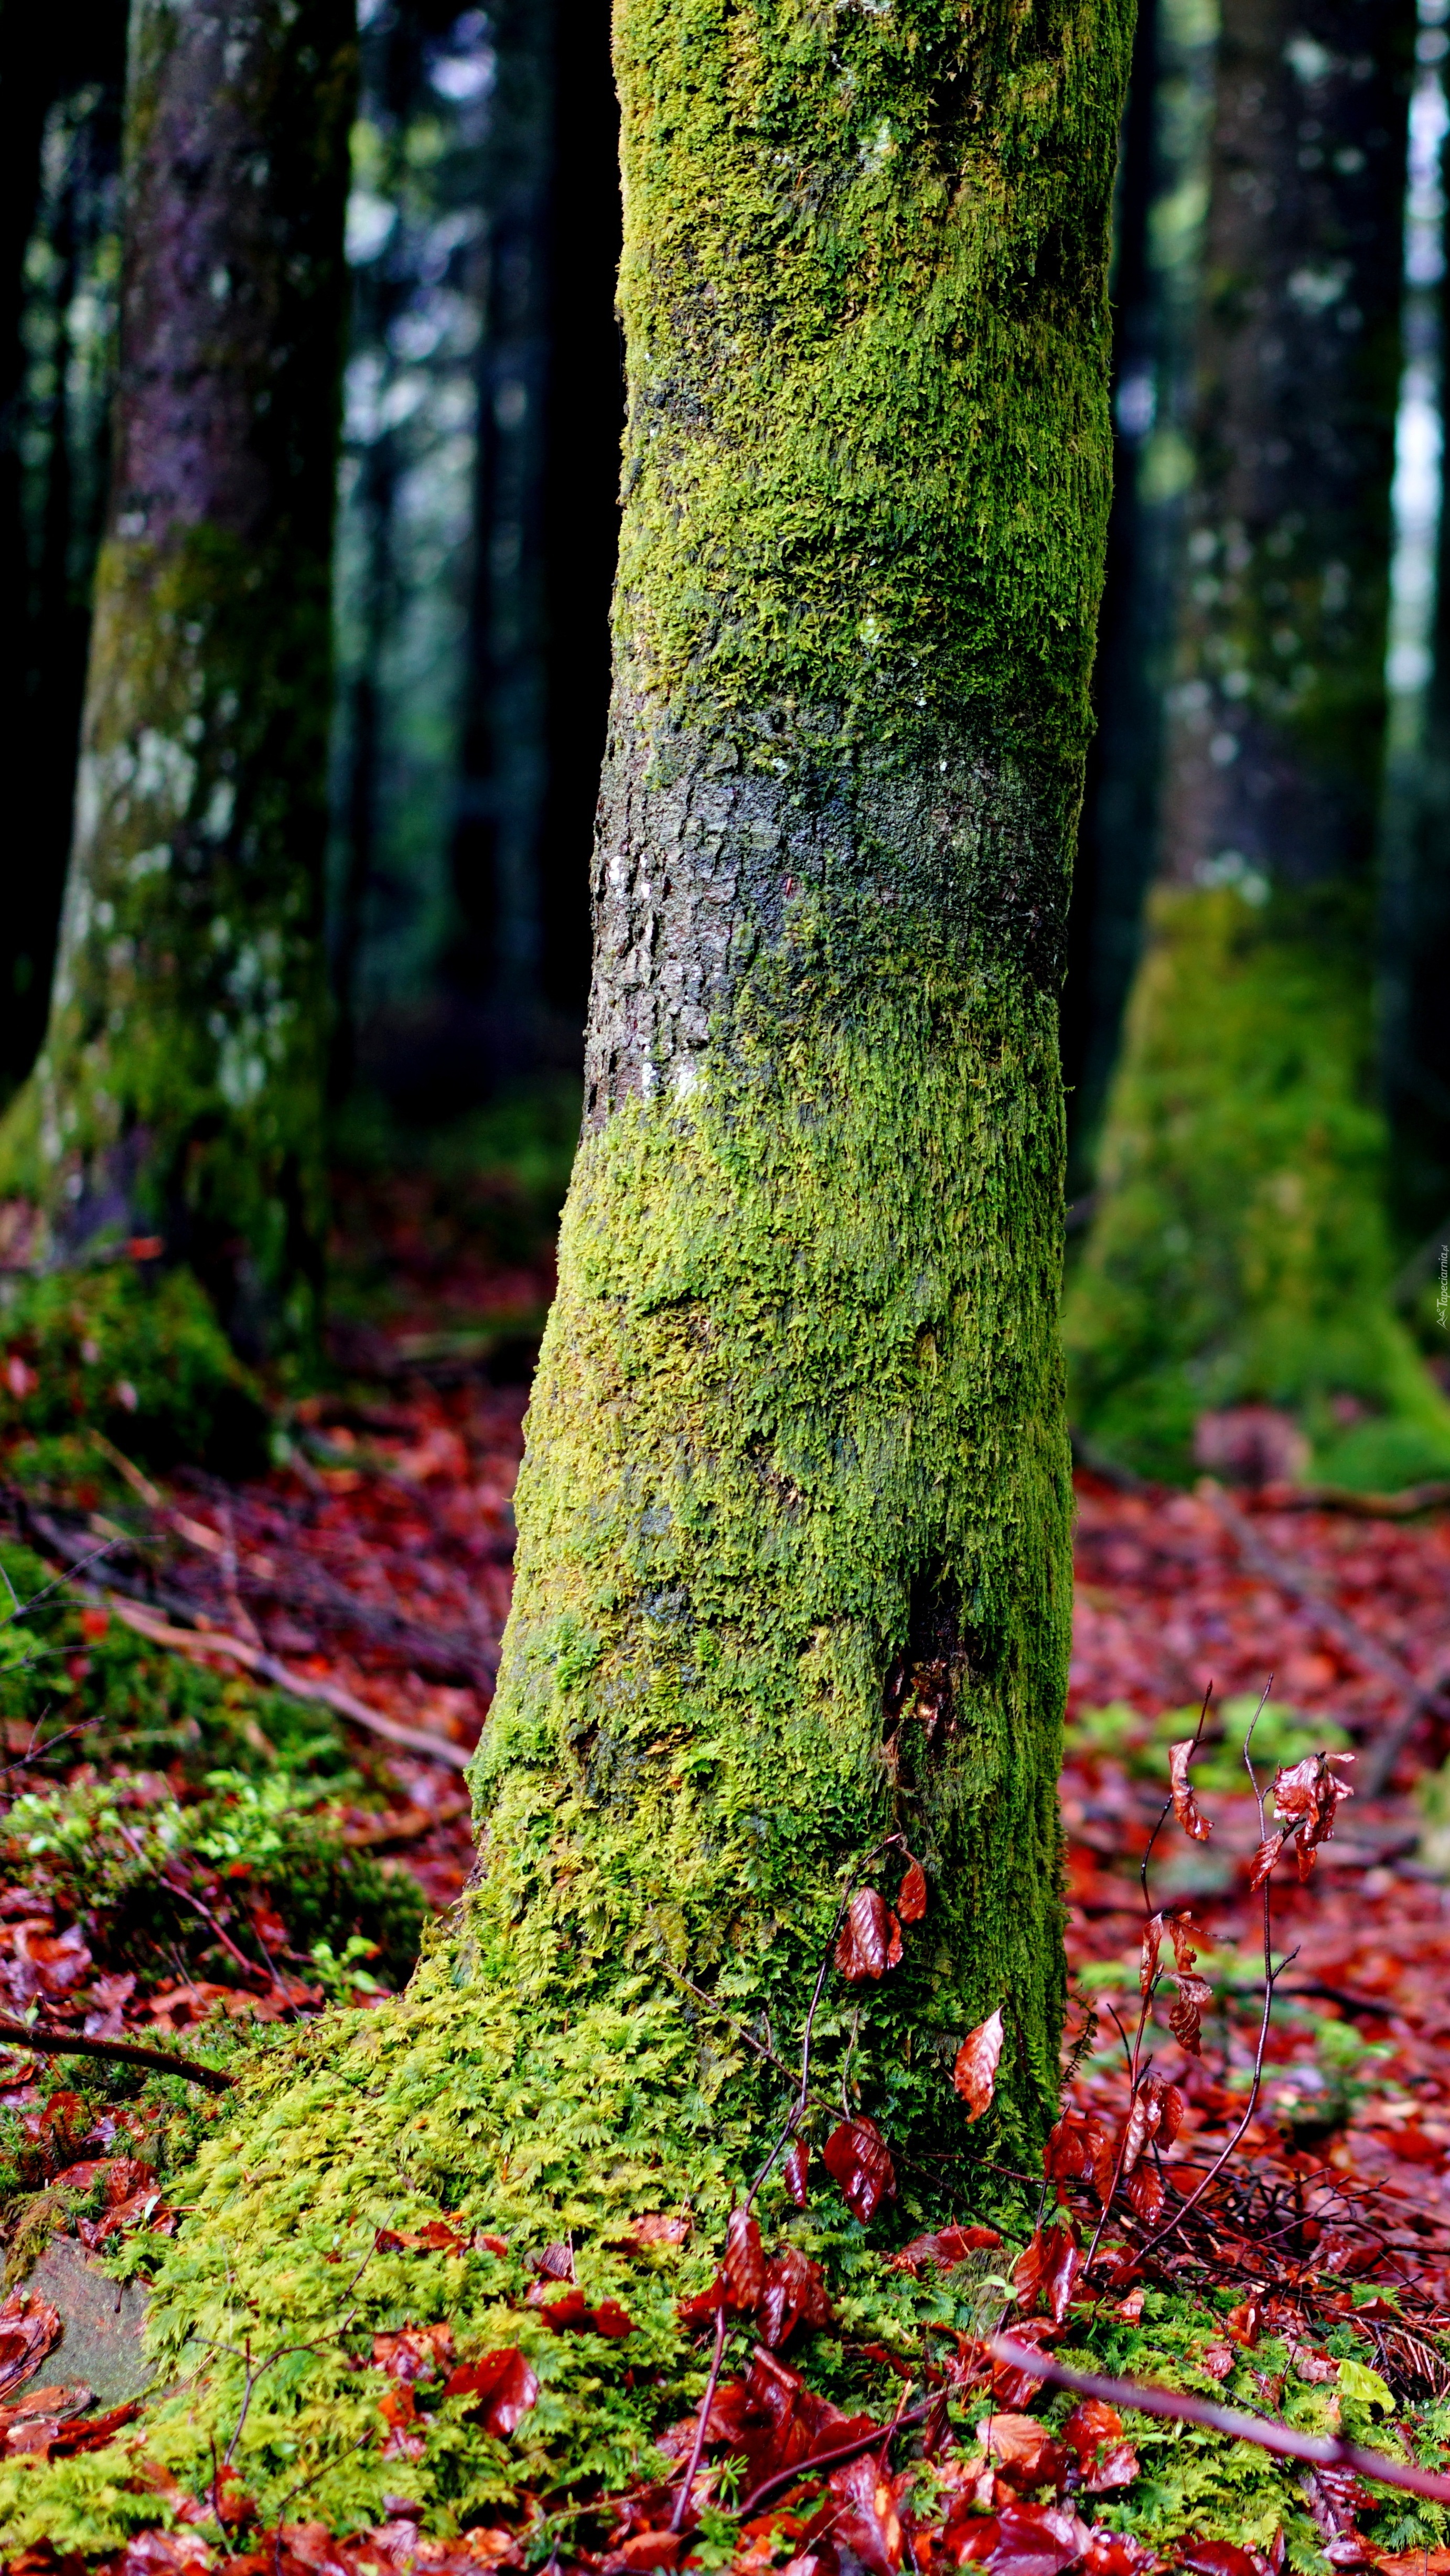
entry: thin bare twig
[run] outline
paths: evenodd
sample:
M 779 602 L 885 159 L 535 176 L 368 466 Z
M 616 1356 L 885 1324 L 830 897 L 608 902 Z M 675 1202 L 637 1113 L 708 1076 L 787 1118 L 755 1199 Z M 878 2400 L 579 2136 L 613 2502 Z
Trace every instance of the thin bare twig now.
M 1450 2476 L 1401 2462 L 1336 2437 L 1305 2434 L 1286 2425 L 1160 2386 L 1077 2370 L 1040 2351 L 1000 2334 L 988 2340 L 994 2359 L 1046 2383 L 1138 2413 L 1193 2424 L 1281 2455 L 1305 2460 L 1319 2466 L 1346 2468 L 1361 2477 L 1450 2504 Z
M 214 2091 L 230 2089 L 236 2079 L 222 2070 L 185 2057 L 139 2044 L 105 2039 L 81 2033 L 64 2032 L 0 2017 L 0 2042 L 18 2045 L 38 2055 L 74 2054 L 118 2061 L 180 2076 Z

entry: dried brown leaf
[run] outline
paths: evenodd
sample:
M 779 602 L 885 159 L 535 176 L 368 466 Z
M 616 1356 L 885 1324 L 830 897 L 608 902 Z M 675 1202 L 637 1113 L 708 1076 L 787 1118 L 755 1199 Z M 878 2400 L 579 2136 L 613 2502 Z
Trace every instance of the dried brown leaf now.
M 955 2061 L 952 2079 L 956 2089 L 967 2105 L 969 2123 L 981 2117 L 991 2105 L 1004 2037 L 1003 2015 L 1000 2007 L 964 2039 Z
M 1194 1841 L 1207 1841 L 1212 1827 L 1199 1810 L 1189 1775 L 1189 1766 L 1196 1747 L 1196 1739 L 1189 1739 L 1169 1747 L 1169 1776 L 1174 1814 L 1181 1827 Z

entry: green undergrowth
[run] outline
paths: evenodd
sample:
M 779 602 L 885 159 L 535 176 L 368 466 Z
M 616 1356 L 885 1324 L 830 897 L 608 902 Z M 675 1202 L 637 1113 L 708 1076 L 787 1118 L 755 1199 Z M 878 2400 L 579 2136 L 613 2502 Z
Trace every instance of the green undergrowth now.
M 353 1941 L 366 1945 L 370 1977 L 391 1988 L 404 1982 L 417 1958 L 428 1907 L 417 1884 L 406 1872 L 389 1871 L 345 1842 L 323 1788 L 282 1770 L 257 1783 L 236 1772 L 209 1773 L 203 1794 L 181 1802 L 155 1774 L 72 1780 L 63 1788 L 20 1796 L 0 1824 L 0 1867 L 87 1928 L 88 1938 L 109 1971 L 152 1970 L 170 1943 L 194 1946 L 197 1938 L 195 1879 L 219 1879 L 256 1906 L 265 1902 L 285 1931 L 279 1966 L 307 1969 L 318 1944 L 326 1943 L 329 1963 Z M 251 1967 L 267 1965 L 267 1953 L 241 1922 L 240 1943 Z M 218 1948 L 207 1961 L 211 1974 L 230 1984 L 239 1970 Z
M 219 1674 L 140 1638 L 117 1617 L 87 1611 L 33 1550 L 4 1541 L 0 1546 L 0 1724 L 11 1759 L 54 1745 L 68 1771 L 78 1762 L 162 1771 L 172 1783 L 197 1785 L 221 1767 L 260 1777 L 279 1769 L 295 1779 L 330 1783 L 339 1795 L 355 1780 L 340 1727 L 328 1711 L 230 1674 Z
M 244 2095 L 193 2114 L 187 2146 L 203 2141 L 173 2187 L 207 2221 L 168 2240 L 133 2239 L 112 2270 L 152 2278 L 151 2340 L 169 2389 L 114 2446 L 67 2463 L 11 2462 L 0 2468 L 0 2512 L 8 2540 L 101 2550 L 172 2515 L 157 2493 L 156 2463 L 199 2493 L 225 2447 L 265 2520 L 298 2511 L 340 2533 L 370 2526 L 411 2501 L 426 2532 L 444 2535 L 539 2507 L 530 2562 L 607 2533 L 614 2515 L 593 2503 L 670 2470 L 654 2443 L 699 2406 L 711 2335 L 681 2328 L 676 2303 L 711 2280 L 743 2137 L 713 2124 L 674 2035 L 651 2014 L 587 2015 L 570 2038 L 526 2042 L 481 2019 L 465 1997 L 436 1988 L 406 2008 L 271 2040 L 251 2058 Z M 832 2326 L 794 2335 L 781 2356 L 822 2396 L 887 2419 L 902 2388 L 884 2348 L 916 2361 L 935 2328 L 943 2357 L 1002 2315 L 1001 2276 L 970 2270 L 912 2281 L 885 2258 L 908 2219 L 945 2216 L 940 2181 L 928 2208 L 909 2187 L 890 2225 L 862 2231 L 825 2186 L 802 2215 L 770 2184 L 760 2208 L 768 2248 L 789 2241 L 823 2265 L 836 2312 Z M 1142 2469 L 1132 2488 L 1092 2506 L 1098 2520 L 1160 2545 L 1189 2536 L 1267 2545 L 1282 2527 L 1293 2568 L 1321 2576 L 1324 2564 L 1295 2463 L 1187 2426 L 1127 2417 Z M 1287 2344 L 1267 2336 L 1222 2380 L 1204 2366 L 1237 2291 L 1203 2299 L 1149 2290 L 1134 2321 L 1113 2300 L 1075 2310 L 1060 2350 L 1065 2361 L 1262 2408 L 1264 2372 L 1283 2382 L 1277 2406 L 1289 2423 L 1318 2433 L 1333 2421 L 1330 2391 L 1297 2380 Z M 454 2362 L 515 2348 L 536 2372 L 541 2394 L 509 2439 L 490 2438 L 438 2373 L 403 2398 L 371 2357 L 374 2334 L 446 2324 Z M 1399 2409 L 1348 2321 L 1326 2337 L 1339 2364 L 1338 2422 L 1350 2437 L 1393 2454 L 1425 2456 L 1450 2435 L 1450 2407 Z M 563 2234 L 590 2309 L 617 2301 L 629 2332 L 550 2331 L 538 2299 L 562 2296 L 527 2260 Z M 1448 2525 L 1441 2509 L 1382 2492 L 1372 2530 L 1379 2546 L 1438 2545 Z M 655 2209 L 694 2218 L 687 2245 L 631 2245 L 628 2220 Z M 414 2233 L 443 2216 L 464 2242 L 439 2250 L 375 2247 L 377 2226 Z M 1003 2228 L 1005 2270 L 1032 2221 L 999 2187 L 975 2208 Z M 726 2376 L 747 2368 L 756 2330 L 742 2323 L 726 2340 Z M 733 2536 L 727 2520 L 710 2516 L 702 2565 Z M 277 2243 L 259 2246 L 252 2231 L 264 2192 Z M 577 2110 L 582 2064 L 595 2071 L 591 2116 Z M 987 2403 L 968 2394 L 958 2410 L 964 2439 Z M 1054 2423 L 1074 2402 L 1063 2396 L 1040 2409 Z
M 1348 2439 L 1396 2457 L 1435 2459 L 1450 2434 L 1450 2400 L 1406 2410 L 1363 2358 L 1370 2346 L 1349 2321 L 1333 2326 L 1322 2346 L 1341 2366 L 1334 2386 L 1299 2379 L 1286 2340 L 1266 2334 L 1250 2349 L 1235 2347 L 1235 2365 L 1224 2379 L 1205 2370 L 1203 2356 L 1209 2343 L 1224 2344 L 1224 2316 L 1242 2295 L 1236 2287 L 1193 2300 L 1174 2291 L 1145 2291 L 1141 2318 L 1125 2320 L 1108 2301 L 1081 2321 L 1075 2312 L 1057 2356 L 1069 2364 L 1133 2380 L 1153 2382 L 1253 2412 L 1265 2411 L 1265 2377 L 1282 2386 L 1273 2411 L 1293 2428 L 1318 2435 L 1339 2429 Z M 1139 2455 L 1140 2476 L 1122 2496 L 1099 2500 L 1096 2519 L 1160 2548 L 1190 2536 L 1270 2549 L 1276 2532 L 1283 2530 L 1288 2564 L 1306 2576 L 1324 2576 L 1323 2544 L 1307 2509 L 1300 2464 L 1201 2428 L 1124 2412 L 1124 2430 Z M 1445 2508 L 1382 2487 L 1364 2521 L 1377 2549 L 1439 2546 L 1450 2526 Z M 1065 2413 L 1073 2400 L 1058 2399 L 1053 2414 Z
M 99 1427 L 131 1456 L 162 1467 L 182 1457 L 241 1474 L 266 1462 L 267 1414 L 258 1387 L 234 1355 L 203 1289 L 186 1269 L 116 1262 L 95 1269 L 0 1281 L 0 1442 L 49 1439 Z
M 1203 1412 L 1259 1401 L 1294 1413 L 1310 1440 L 1314 1476 L 1357 1488 L 1390 1488 L 1450 1472 L 1450 1411 L 1388 1300 L 1393 1262 L 1383 1204 L 1384 1123 L 1368 1097 L 1371 1032 L 1362 958 L 1333 898 L 1250 902 L 1236 886 L 1160 889 L 1151 906 L 1151 935 L 1134 993 L 1099 1162 L 1099 1210 L 1064 1308 L 1074 1419 L 1104 1453 L 1153 1476 L 1182 1480 L 1192 1471 L 1195 1422 Z
M 1196 1792 L 1231 1796 L 1251 1793 L 1243 1743 L 1253 1720 L 1252 1755 L 1259 1782 L 1269 1784 L 1277 1766 L 1290 1767 L 1315 1751 L 1349 1750 L 1353 1739 L 1335 1719 L 1272 1700 L 1261 1706 L 1256 1695 L 1244 1695 L 1213 1704 L 1193 1760 L 1192 1775 Z M 1169 1783 L 1169 1746 L 1196 1734 L 1200 1710 L 1191 1705 L 1169 1710 L 1150 1720 L 1127 1702 L 1079 1710 L 1071 1722 L 1072 1750 L 1120 1760 L 1132 1776 Z

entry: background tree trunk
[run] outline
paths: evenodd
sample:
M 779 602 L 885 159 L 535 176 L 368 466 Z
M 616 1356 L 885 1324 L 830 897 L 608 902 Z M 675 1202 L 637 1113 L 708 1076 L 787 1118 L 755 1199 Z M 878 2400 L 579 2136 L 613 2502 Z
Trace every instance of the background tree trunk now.
M 46 1047 L 0 1142 L 6 1183 L 42 1200 L 59 1254 L 154 1230 L 202 1276 L 243 1346 L 306 1338 L 313 1326 L 322 1228 L 321 1111 L 326 1022 L 320 931 L 336 399 L 343 307 L 342 232 L 354 50 L 347 0 L 247 0 L 224 12 L 136 0 L 128 83 L 122 344 L 108 528 L 98 572 L 74 845 Z
M 1101 1155 L 1102 1202 L 1067 1317 L 1079 1417 L 1111 1449 L 1151 1468 L 1182 1471 L 1202 1412 L 1262 1398 L 1300 1412 L 1324 1472 L 1371 1483 L 1400 1481 L 1450 1460 L 1450 1419 L 1388 1309 L 1381 1122 L 1372 1095 L 1373 860 L 1381 773 L 1390 487 L 1398 378 L 1402 200 L 1414 9 L 1340 0 L 1309 8 L 1227 0 L 1221 39 L 1200 356 L 1199 483 L 1192 511 L 1168 754 L 1162 865 Z

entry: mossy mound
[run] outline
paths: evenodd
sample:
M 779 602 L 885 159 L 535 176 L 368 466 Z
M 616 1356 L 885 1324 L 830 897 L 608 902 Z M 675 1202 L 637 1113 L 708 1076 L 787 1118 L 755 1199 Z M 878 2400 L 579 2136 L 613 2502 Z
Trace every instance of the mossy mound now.
M 1136 985 L 1100 1159 L 1101 1203 L 1064 1311 L 1075 1421 L 1105 1453 L 1148 1474 L 1176 1480 L 1192 1472 L 1195 1425 L 1202 1414 L 1255 1401 L 1295 1414 L 1311 1442 L 1313 1474 L 1366 1489 L 1450 1473 L 1450 1410 L 1387 1301 L 1393 1262 L 1383 1207 L 1384 1128 L 1369 1100 L 1369 985 L 1338 895 L 1249 901 L 1237 886 L 1160 889 L 1151 903 L 1149 944 Z
M 239 1474 L 265 1463 L 268 1421 L 260 1390 L 233 1352 L 204 1291 L 189 1270 L 127 1263 L 0 1283 L 0 1441 L 61 1436 L 83 1426 L 101 1428 L 132 1456 L 159 1467 L 184 1458 Z

